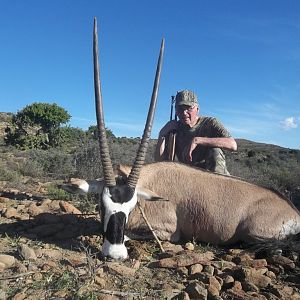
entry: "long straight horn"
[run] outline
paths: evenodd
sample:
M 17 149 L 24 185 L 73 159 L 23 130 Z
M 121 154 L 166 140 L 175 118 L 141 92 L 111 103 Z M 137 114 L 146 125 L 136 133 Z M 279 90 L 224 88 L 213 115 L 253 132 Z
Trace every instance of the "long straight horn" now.
M 103 111 L 102 98 L 100 79 L 99 71 L 98 50 L 98 43 L 97 24 L 97 20 L 98 19 L 94 18 L 93 44 L 93 51 L 94 73 L 94 80 L 95 98 L 96 112 L 98 129 L 99 141 L 100 153 L 103 170 L 104 179 L 107 186 L 115 186 L 116 184 L 112 164 L 110 157 L 107 139 L 106 134 Z
M 139 178 L 140 171 L 144 163 L 150 137 L 153 123 L 153 121 L 156 105 L 158 93 L 160 79 L 162 63 L 164 50 L 164 39 L 162 39 L 160 51 L 157 65 L 156 72 L 151 101 L 148 112 L 147 120 L 145 126 L 144 132 L 142 138 L 135 160 L 134 164 L 128 177 L 127 184 L 134 189 L 136 185 Z

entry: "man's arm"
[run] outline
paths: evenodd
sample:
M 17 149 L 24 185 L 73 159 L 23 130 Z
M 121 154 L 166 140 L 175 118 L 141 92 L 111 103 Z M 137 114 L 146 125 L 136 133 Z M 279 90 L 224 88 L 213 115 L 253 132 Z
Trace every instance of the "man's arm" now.
M 216 137 L 212 138 L 206 137 L 195 137 L 192 142 L 196 144 L 196 145 L 200 145 L 209 147 L 214 148 L 220 148 L 232 151 L 237 151 L 237 144 L 234 138 L 230 137 Z
M 165 153 L 165 138 L 166 137 L 162 136 L 158 138 L 158 141 L 156 145 L 154 156 L 154 160 L 157 161 L 164 161 L 166 156 Z
M 158 142 L 157 142 L 155 151 L 154 156 L 155 161 L 162 161 L 167 160 L 168 155 L 166 152 L 166 138 L 169 134 L 171 132 L 177 130 L 178 126 L 178 125 L 177 121 L 173 120 L 172 120 L 168 122 L 167 122 L 160 131 L 159 133 Z
M 232 151 L 236 151 L 237 149 L 237 145 L 235 139 L 231 137 L 215 137 L 211 138 L 207 137 L 194 137 L 190 145 L 186 145 L 188 146 L 184 149 L 183 157 L 185 157 L 188 161 L 192 161 L 192 153 L 197 146 L 200 145 L 213 148 L 219 148 L 228 150 Z

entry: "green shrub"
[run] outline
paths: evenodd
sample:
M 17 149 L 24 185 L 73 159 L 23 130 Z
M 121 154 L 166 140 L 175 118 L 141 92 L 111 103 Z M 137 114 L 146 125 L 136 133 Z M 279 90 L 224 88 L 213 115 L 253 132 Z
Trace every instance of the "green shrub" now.
M 42 103 L 34 103 L 27 106 L 12 117 L 12 124 L 7 127 L 5 139 L 6 144 L 15 146 L 23 150 L 36 148 L 47 149 L 48 147 L 55 146 L 55 139 L 59 126 L 69 121 L 71 116 L 67 113 L 68 112 L 56 104 Z
M 19 181 L 21 177 L 20 173 L 16 171 L 12 171 L 8 170 L 2 165 L 0 165 L 0 180 L 2 181 L 6 181 L 15 182 Z
M 48 187 L 47 188 L 47 195 L 50 199 L 55 200 L 64 200 L 68 201 L 73 199 L 75 196 L 75 199 L 77 195 L 73 195 L 53 185 L 52 185 Z
M 52 148 L 46 151 L 35 149 L 28 151 L 28 158 L 21 171 L 25 174 L 31 174 L 35 177 L 44 177 L 52 179 L 63 179 L 70 176 L 75 172 L 75 168 L 72 155 L 65 153 L 59 149 Z

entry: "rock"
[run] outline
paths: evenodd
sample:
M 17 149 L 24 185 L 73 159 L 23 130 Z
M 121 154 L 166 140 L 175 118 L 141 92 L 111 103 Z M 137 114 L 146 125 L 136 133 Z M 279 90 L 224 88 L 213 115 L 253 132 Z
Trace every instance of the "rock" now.
M 57 269 L 57 263 L 55 261 L 49 260 L 50 261 L 46 261 L 41 267 L 42 270 L 45 271 L 52 271 L 56 269 Z
M 22 300 L 26 299 L 27 296 L 26 295 L 24 292 L 19 292 L 21 293 L 18 293 L 10 299 L 14 300 Z
M 45 199 L 41 201 L 41 206 L 45 206 L 43 207 L 48 206 L 52 203 L 52 200 L 48 198 Z
M 188 293 L 189 297 L 192 299 L 206 300 L 208 295 L 208 293 L 204 283 L 195 281 L 193 281 L 186 287 L 185 292 Z
M 222 289 L 220 282 L 215 278 L 217 277 L 212 276 L 208 278 L 208 285 L 212 287 L 218 291 L 218 292 L 221 291 L 221 287 Z
M 33 276 L 34 281 L 36 282 L 37 281 L 41 281 L 43 278 L 43 274 L 39 272 L 37 274 L 36 272 Z
M 275 279 L 276 277 L 277 276 L 273 273 L 275 272 L 269 271 L 268 271 L 264 274 L 267 276 L 272 279 Z
M 234 284 L 234 280 L 235 281 L 233 277 L 229 275 L 226 275 L 223 279 L 223 287 L 226 289 L 232 288 Z
M 34 249 L 30 248 L 29 246 L 25 244 L 21 244 L 20 246 L 19 244 L 18 251 L 19 255 L 25 260 L 36 260 L 37 258 L 36 254 L 35 253 Z
M 203 266 L 200 264 L 197 264 L 190 266 L 189 270 L 189 274 L 192 275 L 197 273 L 201 273 L 203 269 Z
M 134 260 L 131 265 L 132 268 L 136 270 L 138 270 L 140 268 L 141 264 L 142 263 L 138 260 Z
M 0 203 L 9 203 L 10 201 L 10 199 L 9 198 L 0 196 Z
M 222 258 L 224 261 L 231 262 L 232 262 L 234 258 L 234 256 L 228 254 L 224 254 L 223 256 L 222 254 Z
M 16 261 L 15 257 L 10 255 L 0 254 L 0 263 L 3 264 L 4 268 L 5 269 L 6 269 L 10 268 L 14 266 Z
M 250 258 L 249 254 L 242 254 L 238 256 L 235 256 L 232 261 L 237 264 L 241 264 L 242 262 L 251 260 L 251 256 Z
M 204 267 L 203 272 L 208 273 L 206 274 L 213 275 L 214 274 L 214 270 L 215 270 L 213 266 L 209 265 L 205 266 Z
M 268 261 L 270 264 L 274 264 L 276 266 L 281 266 L 286 270 L 290 270 L 288 271 L 295 269 L 295 263 L 290 259 L 286 257 L 279 255 L 275 255 L 268 259 Z
M 25 204 L 18 204 L 16 209 L 18 213 L 19 212 L 23 212 L 26 207 Z
M 24 214 L 25 213 L 16 215 L 16 220 L 21 221 L 25 221 L 30 219 L 30 215 L 26 213 Z
M 9 218 L 15 218 L 18 214 L 16 209 L 12 207 L 8 207 L 10 208 L 7 208 L 4 214 L 4 217 Z
M 212 252 L 208 251 L 204 253 L 197 253 L 189 251 L 185 251 L 181 253 L 169 258 L 165 258 L 151 264 L 151 266 L 155 267 L 170 268 L 186 267 L 198 263 L 206 265 L 210 264 L 210 261 L 214 258 L 214 254 Z
M 237 291 L 242 290 L 242 285 L 240 281 L 234 281 L 233 285 L 232 290 L 236 290 Z
M 254 284 L 251 282 L 247 280 L 246 280 L 242 282 L 242 286 L 244 291 L 249 292 L 247 291 L 255 292 L 259 292 L 259 288 Z
M 228 252 L 229 255 L 235 256 L 240 254 L 245 250 L 239 249 L 229 249 Z
M 163 247 L 166 252 L 173 253 L 177 253 L 183 251 L 183 247 L 181 245 L 177 245 L 169 242 L 168 241 L 164 241 L 162 244 Z
M 188 269 L 189 268 L 184 267 L 180 267 L 176 269 L 177 272 L 180 276 L 185 277 L 187 276 L 189 272 Z
M 95 279 L 95 283 L 102 289 L 105 288 L 106 284 L 106 280 L 104 278 L 97 275 L 96 274 L 94 281 Z
M 47 257 L 48 258 L 52 259 L 59 260 L 63 258 L 63 253 L 61 251 L 54 249 L 43 249 L 42 251 L 43 255 Z
M 6 270 L 6 265 L 4 263 L 0 262 L 0 273 L 4 272 L 5 268 Z
M 80 210 L 79 210 L 71 204 L 65 201 L 61 201 L 60 200 L 59 205 L 62 211 L 70 214 L 82 214 Z
M 251 282 L 255 285 L 260 288 L 265 287 L 269 284 L 271 283 L 271 279 L 268 277 L 264 275 L 262 275 L 260 271 L 253 268 L 243 267 L 240 268 L 235 270 L 234 273 L 234 277 L 237 279 L 242 281 L 247 280 Z
M 194 244 L 190 242 L 188 242 L 184 245 L 184 249 L 188 250 L 193 251 L 195 248 Z
M 279 274 L 284 273 L 284 269 L 283 267 L 279 265 L 277 266 L 268 264 L 267 268 L 268 268 L 269 271 L 273 272 L 273 273 L 278 275 Z
M 226 268 L 232 268 L 236 266 L 236 264 L 234 262 L 222 260 L 220 261 L 213 261 L 212 260 L 211 265 L 218 269 L 222 270 Z
M 61 209 L 60 204 L 61 201 L 57 200 L 52 200 L 51 203 L 48 204 L 48 206 L 49 206 L 51 210 L 58 211 Z
M 267 262 L 266 259 L 250 259 L 248 260 L 242 261 L 241 264 L 242 266 L 254 268 L 259 269 L 257 268 L 262 268 L 267 266 Z
M 105 267 L 107 270 L 108 271 L 112 273 L 127 277 L 131 277 L 135 275 L 136 270 L 132 268 L 127 267 L 116 262 L 108 262 Z
M 17 270 L 18 273 L 24 273 L 28 271 L 28 269 L 25 265 L 18 261 L 16 261 L 15 266 Z
M 187 292 L 183 291 L 181 292 L 177 295 L 172 298 L 171 300 L 190 300 L 189 294 Z
M 34 204 L 33 201 L 30 206 L 28 208 L 28 212 L 31 217 L 35 217 L 36 216 L 43 213 L 44 212 L 42 208 L 37 206 L 35 202 Z
M 219 296 L 220 291 L 214 286 L 209 285 L 208 287 L 207 285 L 208 298 L 211 299 L 217 296 Z

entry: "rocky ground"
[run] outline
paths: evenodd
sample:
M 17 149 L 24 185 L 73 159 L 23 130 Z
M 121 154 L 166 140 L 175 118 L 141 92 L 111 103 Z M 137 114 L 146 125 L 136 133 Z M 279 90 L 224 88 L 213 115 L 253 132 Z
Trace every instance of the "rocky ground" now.
M 191 242 L 181 245 L 162 243 L 166 253 L 162 253 L 153 240 L 146 242 L 134 241 L 127 242 L 130 258 L 123 262 L 108 261 L 101 258 L 101 239 L 99 235 L 99 222 L 97 214 L 82 214 L 73 204 L 60 200 L 51 200 L 41 195 L 22 193 L 17 190 L 1 190 L 0 198 L 0 299 L 148 299 L 300 299 L 300 264 L 299 260 L 300 242 L 287 242 L 282 245 L 266 245 L 256 249 L 230 248 L 214 248 L 207 245 L 197 245 Z

